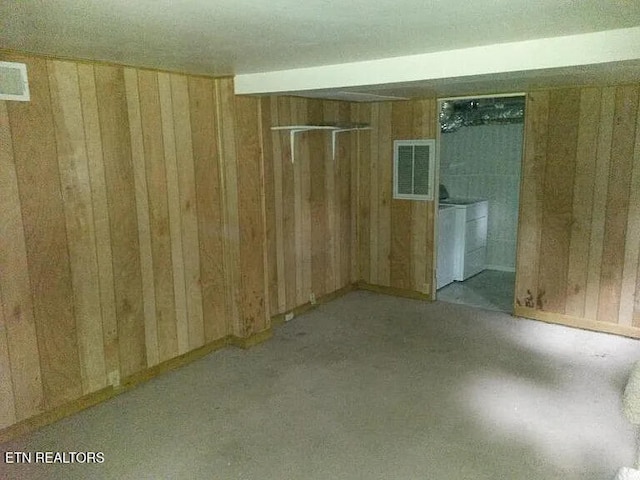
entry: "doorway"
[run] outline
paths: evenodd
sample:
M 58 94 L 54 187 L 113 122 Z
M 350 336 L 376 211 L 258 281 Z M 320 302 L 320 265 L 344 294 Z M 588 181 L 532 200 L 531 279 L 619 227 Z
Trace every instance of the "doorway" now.
M 437 254 L 436 283 L 438 300 L 511 313 L 513 309 L 515 282 L 516 248 L 520 183 L 523 147 L 525 97 L 523 93 L 505 96 L 439 99 L 440 134 L 438 170 L 439 186 L 439 204 L 437 214 Z

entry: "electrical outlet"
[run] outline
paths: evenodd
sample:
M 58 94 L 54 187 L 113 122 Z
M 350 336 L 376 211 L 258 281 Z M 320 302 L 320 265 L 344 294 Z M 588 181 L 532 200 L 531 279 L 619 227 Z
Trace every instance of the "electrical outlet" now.
M 317 303 L 316 297 L 314 293 L 310 293 L 309 299 L 311 304 L 314 305 Z
M 285 322 L 287 322 L 291 321 L 294 317 L 293 311 L 285 314 Z
M 109 372 L 107 380 L 109 385 L 116 387 L 120 385 L 120 377 L 118 369 L 113 371 Z

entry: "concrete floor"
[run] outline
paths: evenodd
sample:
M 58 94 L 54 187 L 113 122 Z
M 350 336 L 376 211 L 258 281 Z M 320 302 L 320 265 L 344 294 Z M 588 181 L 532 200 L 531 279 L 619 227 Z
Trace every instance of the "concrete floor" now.
M 510 313 L 513 312 L 513 307 L 515 283 L 515 273 L 492 270 L 486 270 L 462 282 L 454 282 L 438 290 L 437 297 L 439 300 L 443 301 Z
M 105 461 L 102 465 L 5 465 L 0 459 L 0 478 L 59 479 L 367 479 L 488 479 L 533 480 L 566 479 L 595 480 L 612 479 L 620 465 L 631 466 L 634 459 L 634 430 L 621 414 L 621 394 L 634 361 L 640 359 L 640 344 L 634 340 L 514 318 L 500 313 L 441 302 L 431 304 L 365 292 L 354 292 L 297 318 L 277 330 L 273 339 L 248 351 L 232 349 L 219 351 L 188 366 L 155 379 L 127 393 L 14 442 L 0 446 L 1 450 L 104 451 Z

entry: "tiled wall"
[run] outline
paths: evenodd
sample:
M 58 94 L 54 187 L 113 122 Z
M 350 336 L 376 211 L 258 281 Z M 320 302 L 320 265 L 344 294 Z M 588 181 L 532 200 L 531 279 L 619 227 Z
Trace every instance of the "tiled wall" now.
M 518 201 L 523 139 L 523 124 L 463 127 L 454 132 L 441 135 L 440 167 L 440 182 L 446 186 L 451 197 L 468 197 L 489 199 L 489 215 L 487 257 L 488 268 L 514 271 L 516 252 L 516 234 L 518 219 Z

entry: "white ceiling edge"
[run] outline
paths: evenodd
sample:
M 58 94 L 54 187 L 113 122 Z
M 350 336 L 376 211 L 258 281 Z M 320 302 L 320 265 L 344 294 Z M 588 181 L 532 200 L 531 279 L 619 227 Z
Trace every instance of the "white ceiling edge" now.
M 640 26 L 592 33 L 499 44 L 431 53 L 315 67 L 235 75 L 235 94 L 294 94 L 312 90 L 368 86 L 441 79 L 590 65 L 640 59 Z

